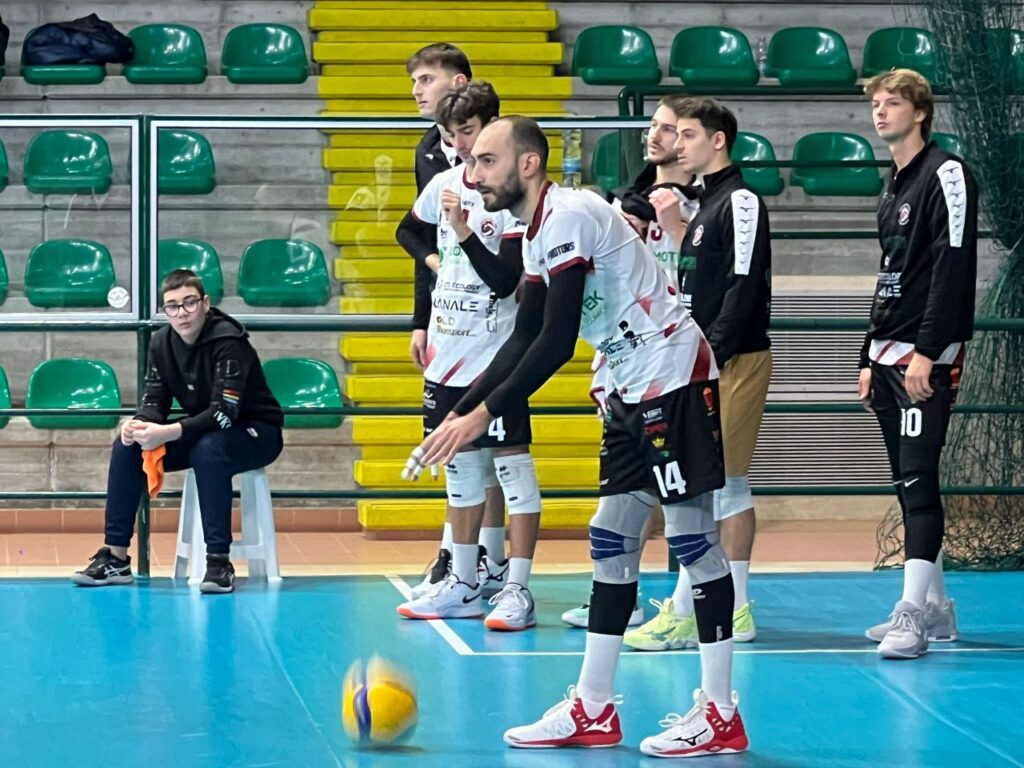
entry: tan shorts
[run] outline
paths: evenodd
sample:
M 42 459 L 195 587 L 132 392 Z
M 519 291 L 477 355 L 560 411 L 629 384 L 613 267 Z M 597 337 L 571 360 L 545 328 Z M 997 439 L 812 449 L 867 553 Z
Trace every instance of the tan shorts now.
M 726 477 L 746 476 L 749 472 L 764 411 L 772 370 L 771 350 L 757 352 L 738 354 L 731 358 L 720 372 L 719 386 L 721 407 L 722 438 Z

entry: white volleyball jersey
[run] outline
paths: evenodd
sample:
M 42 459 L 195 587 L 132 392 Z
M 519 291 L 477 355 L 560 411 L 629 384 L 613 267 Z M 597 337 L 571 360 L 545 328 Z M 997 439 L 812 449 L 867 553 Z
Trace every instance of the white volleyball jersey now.
M 607 358 L 610 380 L 625 403 L 636 403 L 685 386 L 691 382 L 717 378 L 718 372 L 711 349 L 650 252 L 634 229 L 607 203 L 591 191 L 546 186 L 523 244 L 525 278 L 549 284 L 551 275 L 576 264 L 585 264 L 587 269 L 580 335 Z
M 476 272 L 462 248 L 441 207 L 441 195 L 444 190 L 451 190 L 459 194 L 468 225 L 486 247 L 496 254 L 503 238 L 522 236 L 526 226 L 507 211 L 491 213 L 485 210 L 482 198 L 465 176 L 466 166 L 460 165 L 433 177 L 413 206 L 413 215 L 422 222 L 437 225 L 438 253 L 441 263 L 432 297 L 431 321 L 428 328 L 427 365 L 424 375 L 429 381 L 454 387 L 470 386 L 488 366 L 494 355 L 513 332 L 517 304 L 514 296 L 498 298 Z

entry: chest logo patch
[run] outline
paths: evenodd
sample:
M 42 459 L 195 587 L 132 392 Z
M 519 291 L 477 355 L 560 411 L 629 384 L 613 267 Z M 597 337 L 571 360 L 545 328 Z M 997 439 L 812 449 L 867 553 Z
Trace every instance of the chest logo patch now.
M 491 238 L 497 233 L 497 226 L 494 220 L 490 219 L 485 219 L 480 226 L 481 233 L 486 237 Z
M 899 208 L 898 215 L 898 224 L 903 227 L 909 223 L 911 215 L 911 206 L 905 203 Z
M 704 232 L 704 228 L 703 223 L 696 228 L 694 233 L 692 241 L 692 245 L 696 247 L 701 245 Z

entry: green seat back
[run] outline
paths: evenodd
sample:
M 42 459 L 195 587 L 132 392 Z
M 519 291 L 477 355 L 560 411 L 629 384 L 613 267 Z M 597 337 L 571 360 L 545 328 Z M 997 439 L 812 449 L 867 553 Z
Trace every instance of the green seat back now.
M 185 25 L 169 24 L 149 24 L 134 28 L 128 33 L 134 44 L 135 51 L 133 60 L 124 67 L 124 76 L 130 83 L 189 84 L 201 83 L 206 79 L 208 70 L 206 50 L 202 38 L 196 30 Z
M 232 83 L 300 83 L 306 80 L 308 73 L 308 60 L 302 36 L 295 28 L 286 25 L 254 23 L 239 26 L 230 30 L 225 39 L 222 52 L 222 71 Z
M 71 129 L 44 131 L 34 136 L 27 147 L 24 162 L 25 186 L 34 194 L 47 194 L 104 193 L 110 188 L 112 177 L 112 165 L 108 146 L 103 137 L 88 131 Z
M 767 74 L 778 78 L 781 85 L 791 87 L 816 87 L 850 85 L 856 80 L 856 72 L 851 63 L 846 43 L 839 33 L 829 29 L 814 27 L 793 27 L 780 30 L 770 40 L 767 52 Z
M 964 158 L 964 150 L 960 139 L 954 134 L 938 132 L 933 132 L 930 137 L 939 147 L 961 158 Z
M 224 284 L 221 266 L 217 252 L 211 245 L 203 241 L 193 240 L 161 239 L 158 244 L 158 285 L 168 273 L 176 269 L 188 269 L 195 273 L 202 281 L 204 288 L 212 303 L 217 305 L 224 297 Z
M 1024 30 L 1012 29 L 994 29 L 988 31 L 989 38 L 987 46 L 992 53 L 995 60 L 1004 65 L 999 76 L 1004 80 L 1000 83 L 1000 89 L 1012 94 L 1024 94 Z M 1003 57 L 1008 57 L 1010 61 L 1009 66 L 1005 66 Z
M 9 170 L 8 159 L 5 146 L 3 144 L 0 140 L 0 191 L 3 191 L 7 187 L 9 180 Z
M 605 191 L 610 192 L 623 186 L 628 183 L 623 166 L 619 131 L 613 131 L 598 138 L 594 148 L 591 160 L 591 181 Z
M 842 167 L 811 167 L 794 168 L 790 178 L 791 184 L 802 187 L 808 195 L 863 196 L 877 196 L 881 190 L 883 184 L 877 167 L 846 168 Z M 823 132 L 808 135 L 799 139 L 793 150 L 793 160 L 802 162 L 865 161 L 876 161 L 871 145 L 862 136 L 846 133 Z
M 758 134 L 746 132 L 739 132 L 734 143 L 731 154 L 732 160 L 741 165 L 741 171 L 745 182 L 762 196 L 777 196 L 783 191 L 784 183 L 778 168 L 772 167 L 746 168 L 742 167 L 743 161 L 751 161 L 762 162 L 773 161 L 777 159 L 772 145 L 766 138 Z
M 0 367 L 0 408 L 12 408 L 12 403 L 8 381 L 4 370 Z M 0 416 L 0 429 L 6 427 L 9 422 L 9 416 Z
M 869 35 L 865 44 L 862 69 L 862 76 L 868 78 L 898 68 L 907 68 L 918 72 L 924 76 L 935 86 L 941 86 L 941 72 L 938 46 L 931 32 L 925 29 L 906 27 L 891 27 L 876 30 Z
M 25 293 L 32 306 L 48 308 L 63 307 L 108 307 L 107 295 L 115 283 L 115 273 L 110 253 L 104 245 L 91 241 L 63 239 L 42 242 L 31 250 L 27 261 L 25 271 Z
M 587 28 L 581 31 L 574 44 L 572 72 L 586 83 L 597 85 L 624 85 L 657 84 L 662 77 L 654 44 L 649 34 L 641 29 L 629 26 L 608 25 Z
M 212 150 L 206 138 L 200 134 L 188 131 L 163 129 L 158 132 L 158 191 L 162 194 L 208 194 L 216 187 L 216 169 Z
M 283 408 L 294 407 L 308 408 L 325 407 L 337 408 L 342 406 L 342 397 L 335 371 L 322 360 L 294 357 L 267 360 L 263 365 L 263 371 L 270 389 Z M 335 428 L 341 425 L 343 416 L 339 415 L 285 415 L 285 428 Z
M 9 280 L 5 259 L 1 250 L 0 252 L 0 305 L 2 305 L 6 300 L 8 294 Z
M 718 26 L 699 26 L 682 29 L 675 37 L 672 45 L 669 68 L 670 74 L 680 78 L 685 84 L 693 86 L 751 86 L 757 83 L 759 74 L 749 42 L 743 33 L 733 28 Z
M 26 408 L 70 408 L 74 409 L 119 408 L 121 399 L 116 375 L 111 367 L 103 361 L 75 358 L 62 358 L 45 361 L 36 367 L 29 378 L 26 400 Z M 110 429 L 118 424 L 118 416 L 47 416 L 28 416 L 31 425 L 38 429 Z
M 324 255 L 320 248 L 310 242 L 299 240 L 268 239 L 255 242 L 246 248 L 241 258 L 238 275 L 238 290 L 245 303 L 254 306 L 278 306 L 283 307 L 320 306 L 326 303 L 330 295 L 330 282 Z

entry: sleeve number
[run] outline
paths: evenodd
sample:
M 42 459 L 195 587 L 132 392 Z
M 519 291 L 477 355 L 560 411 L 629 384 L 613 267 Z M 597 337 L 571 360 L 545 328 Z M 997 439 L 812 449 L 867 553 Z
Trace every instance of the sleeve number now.
M 677 461 L 673 461 L 663 466 L 655 465 L 653 469 L 659 488 L 660 493 L 662 497 L 668 497 L 673 491 L 681 495 L 686 493 L 686 483 L 682 475 L 681 470 Z
M 921 436 L 923 421 L 921 408 L 910 408 L 908 409 L 901 409 L 901 436 L 908 437 L 917 437 Z
M 506 432 L 503 423 L 503 417 L 496 418 L 489 425 L 487 434 L 491 437 L 495 437 L 498 442 L 503 442 L 506 436 Z

